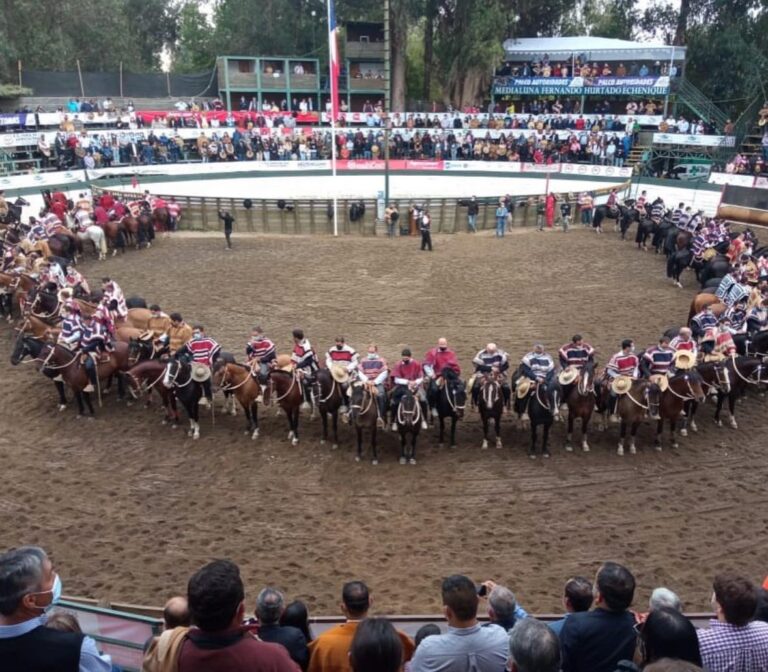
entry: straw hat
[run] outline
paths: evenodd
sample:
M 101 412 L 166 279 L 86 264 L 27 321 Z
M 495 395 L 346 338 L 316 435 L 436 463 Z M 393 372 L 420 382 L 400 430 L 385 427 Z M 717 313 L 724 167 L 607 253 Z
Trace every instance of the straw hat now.
M 622 375 L 621 375 L 614 378 L 611 383 L 611 389 L 615 394 L 620 395 L 625 394 L 630 391 L 633 382 L 631 377 Z
M 519 399 L 525 398 L 529 393 L 531 389 L 532 383 L 530 379 L 526 377 L 522 377 L 517 381 L 516 388 L 516 394 Z
M 338 364 L 333 364 L 330 369 L 330 373 L 332 377 L 337 383 L 342 384 L 349 382 L 350 377 L 347 369 L 344 365 Z
M 558 378 L 558 382 L 562 385 L 569 385 L 573 383 L 578 379 L 579 375 L 579 371 L 576 367 L 572 366 L 568 366 L 559 373 Z
M 201 383 L 207 381 L 211 375 L 211 371 L 209 367 L 204 364 L 194 362 L 191 366 L 191 378 L 196 382 Z
M 684 350 L 680 350 L 675 353 L 674 360 L 675 368 L 685 370 L 693 368 L 696 362 L 694 355 L 690 351 Z
M 649 381 L 653 384 L 659 387 L 659 389 L 663 392 L 667 390 L 669 386 L 669 381 L 666 375 L 658 374 L 654 374 L 649 377 Z
M 275 363 L 277 369 L 287 372 L 291 372 L 292 370 L 291 356 L 287 354 L 279 354 L 276 358 Z

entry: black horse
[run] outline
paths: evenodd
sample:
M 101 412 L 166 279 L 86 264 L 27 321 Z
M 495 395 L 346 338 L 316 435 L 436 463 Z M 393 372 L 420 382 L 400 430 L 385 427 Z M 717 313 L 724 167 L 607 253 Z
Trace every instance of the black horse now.
M 400 464 L 416 465 L 416 445 L 423 417 L 421 405 L 415 394 L 407 387 L 397 406 L 394 419 L 400 436 L 401 446 Z M 406 438 L 409 434 L 411 438 L 410 449 L 408 451 Z
M 522 398 L 515 393 L 514 409 L 523 423 L 529 421 L 531 432 L 531 443 L 528 454 L 531 459 L 535 459 L 539 426 L 543 427 L 542 446 L 542 456 L 546 458 L 551 456 L 548 446 L 549 433 L 555 419 L 559 418 L 559 405 L 563 394 L 557 381 L 546 381 L 542 380 L 532 384 L 529 392 Z M 521 364 L 513 376 L 513 387 L 516 391 L 518 379 L 524 375 Z
M 446 368 L 441 373 L 443 384 L 437 391 L 435 401 L 435 407 L 438 413 L 439 429 L 439 444 L 443 446 L 445 431 L 445 419 L 450 417 L 451 421 L 450 440 L 450 447 L 455 449 L 456 445 L 455 437 L 457 420 L 463 418 L 467 397 L 465 384 L 453 370 Z
M 318 409 L 322 422 L 322 434 L 321 445 L 328 441 L 328 415 L 332 422 L 333 438 L 332 449 L 337 449 L 339 444 L 338 433 L 338 419 L 339 409 L 345 402 L 341 385 L 334 380 L 328 369 L 321 369 L 317 372 L 315 384 L 317 386 L 316 393 L 316 398 Z
M 22 211 L 22 207 L 31 205 L 28 201 L 18 196 L 13 203 L 8 203 L 8 212 L 4 217 L 0 217 L 0 224 L 9 225 L 18 223 L 21 221 Z
M 703 289 L 711 279 L 722 278 L 726 276 L 730 270 L 730 260 L 723 254 L 719 253 L 710 260 L 701 264 L 693 264 L 692 266 L 697 272 L 698 281 Z
M 187 434 L 193 439 L 199 439 L 200 434 L 199 415 L 199 403 L 202 396 L 202 384 L 193 379 L 191 366 L 188 362 L 177 359 L 170 359 L 167 363 L 162 383 L 168 390 L 172 391 L 175 397 L 184 407 L 191 424 Z

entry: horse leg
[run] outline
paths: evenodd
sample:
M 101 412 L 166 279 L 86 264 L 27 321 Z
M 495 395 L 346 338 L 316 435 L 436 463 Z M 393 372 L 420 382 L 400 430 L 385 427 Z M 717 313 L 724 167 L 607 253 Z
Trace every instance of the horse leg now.
M 401 452 L 399 462 L 401 465 L 405 465 L 407 463 L 406 454 L 406 433 L 404 428 L 400 428 L 399 434 L 400 432 Z
M 251 433 L 253 429 L 253 424 L 252 420 L 251 411 L 248 406 L 244 406 L 244 414 L 246 422 L 246 428 L 244 433 L 247 435 Z
M 328 436 L 328 413 L 325 411 L 320 411 L 320 415 L 322 424 L 322 431 L 320 443 L 322 446 L 326 443 Z
M 624 455 L 624 446 L 627 428 L 626 422 L 622 417 L 620 425 L 620 436 L 617 449 L 617 455 L 622 456 Z
M 298 430 L 299 426 L 300 408 L 298 405 L 293 411 L 292 428 L 293 437 L 292 440 L 292 445 L 295 446 L 299 443 L 299 437 Z
M 90 393 L 83 393 L 84 399 L 89 412 L 91 416 L 91 417 L 95 416 L 95 411 L 92 402 Z
M 455 438 L 457 421 L 457 417 L 454 415 L 451 419 L 451 439 L 450 448 L 455 448 L 457 447 Z
M 567 420 L 567 433 L 565 447 L 566 452 L 572 452 L 572 436 L 574 425 L 574 414 L 569 412 Z
M 590 449 L 588 441 L 588 437 L 589 417 L 582 416 L 581 420 L 582 438 L 582 448 L 583 452 L 589 452 Z
M 730 394 L 728 399 L 729 403 L 729 411 L 730 417 L 729 424 L 732 429 L 738 429 L 738 424 L 735 417 L 735 413 L 736 393 L 732 390 Z
M 416 457 L 415 459 L 416 451 L 416 445 L 418 433 L 417 429 L 418 425 L 412 428 L 411 435 L 411 453 L 409 458 L 409 462 L 412 466 L 416 464 Z
M 65 410 L 67 402 L 66 396 L 65 394 L 64 383 L 60 381 L 53 381 L 59 397 L 59 405 L 58 410 L 61 411 Z
M 676 436 L 676 423 L 677 421 L 675 417 L 670 419 L 670 447 L 673 449 L 678 449 L 679 445 Z
M 722 427 L 722 421 L 720 416 L 721 414 L 725 399 L 724 393 L 718 390 L 717 397 L 717 401 L 716 408 L 714 416 L 714 422 L 718 427 Z
M 630 454 L 635 455 L 636 453 L 636 447 L 635 438 L 641 421 L 634 421 L 631 426 L 630 437 L 630 443 L 629 450 Z
M 283 408 L 289 428 L 288 439 L 290 442 L 294 438 L 293 423 L 293 415 L 292 410 L 288 408 Z
M 444 417 L 440 415 L 439 420 L 439 447 L 443 447 L 444 441 Z
M 332 450 L 336 450 L 339 446 L 338 431 L 338 408 L 332 412 L 333 441 Z
M 484 438 L 482 444 L 481 449 L 488 449 L 488 438 L 489 418 L 485 415 L 482 416 L 483 430 Z
M 537 426 L 532 420 L 530 424 L 531 438 L 531 444 L 529 450 L 529 456 L 532 460 L 536 458 L 537 428 Z
M 657 421 L 656 434 L 654 441 L 654 447 L 656 451 L 661 452 L 662 450 L 663 419 L 661 418 Z
M 124 378 L 122 372 L 118 371 L 116 373 L 117 378 L 118 392 L 118 401 L 125 401 L 125 385 Z
M 542 446 L 542 454 L 544 458 L 549 458 L 551 455 L 548 448 L 548 441 L 551 423 L 544 423 L 543 431 Z
M 83 397 L 83 393 L 79 391 L 75 392 L 75 396 L 78 406 L 78 417 L 84 417 L 85 409 Z
M 374 423 L 371 430 L 371 442 L 372 450 L 373 454 L 372 465 L 378 465 L 377 440 L 377 427 Z
M 362 427 L 356 427 L 357 441 L 357 454 L 355 458 L 355 462 L 360 462 L 362 457 L 362 448 L 363 436 Z
M 501 410 L 499 413 L 494 419 L 495 430 L 496 440 L 496 449 L 502 449 L 502 444 L 500 432 L 500 416 Z
M 251 415 L 253 422 L 253 426 L 254 428 L 251 437 L 252 441 L 259 437 L 258 411 L 258 403 L 252 400 L 251 405 Z

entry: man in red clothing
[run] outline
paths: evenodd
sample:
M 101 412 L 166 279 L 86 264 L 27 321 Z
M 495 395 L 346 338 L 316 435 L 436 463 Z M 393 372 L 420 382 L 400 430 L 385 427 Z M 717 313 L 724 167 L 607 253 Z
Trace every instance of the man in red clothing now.
M 178 672 L 299 672 L 300 668 L 292 661 L 286 649 L 280 645 L 259 640 L 249 626 L 241 625 L 245 614 L 244 587 L 237 565 L 227 560 L 217 560 L 205 566 L 191 577 L 188 586 L 188 602 L 192 625 L 179 649 Z
M 437 417 L 436 400 L 439 387 L 443 386 L 443 378 L 447 370 L 458 377 L 461 372 L 460 366 L 455 352 L 448 347 L 447 338 L 441 337 L 436 347 L 431 349 L 426 353 L 423 364 L 424 373 L 429 381 L 428 398 L 433 417 Z
M 426 419 L 427 415 L 426 398 L 423 387 L 423 371 L 421 363 L 413 359 L 410 348 L 404 348 L 401 354 L 402 358 L 393 369 L 391 375 L 394 386 L 391 399 L 391 415 L 393 422 L 392 431 L 397 431 L 397 424 L 395 420 L 397 416 L 397 409 L 403 395 L 409 390 L 418 397 L 422 410 L 422 429 L 428 429 Z

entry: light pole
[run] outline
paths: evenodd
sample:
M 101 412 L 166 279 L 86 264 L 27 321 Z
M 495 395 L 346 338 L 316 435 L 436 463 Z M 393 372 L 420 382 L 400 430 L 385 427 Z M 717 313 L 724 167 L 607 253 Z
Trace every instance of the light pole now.
M 392 125 L 391 117 L 385 112 L 386 116 L 384 120 L 385 124 L 384 135 L 384 141 L 385 145 L 384 149 L 385 167 L 385 184 L 384 197 L 385 207 L 389 208 L 389 170 L 390 148 L 389 138 Z

